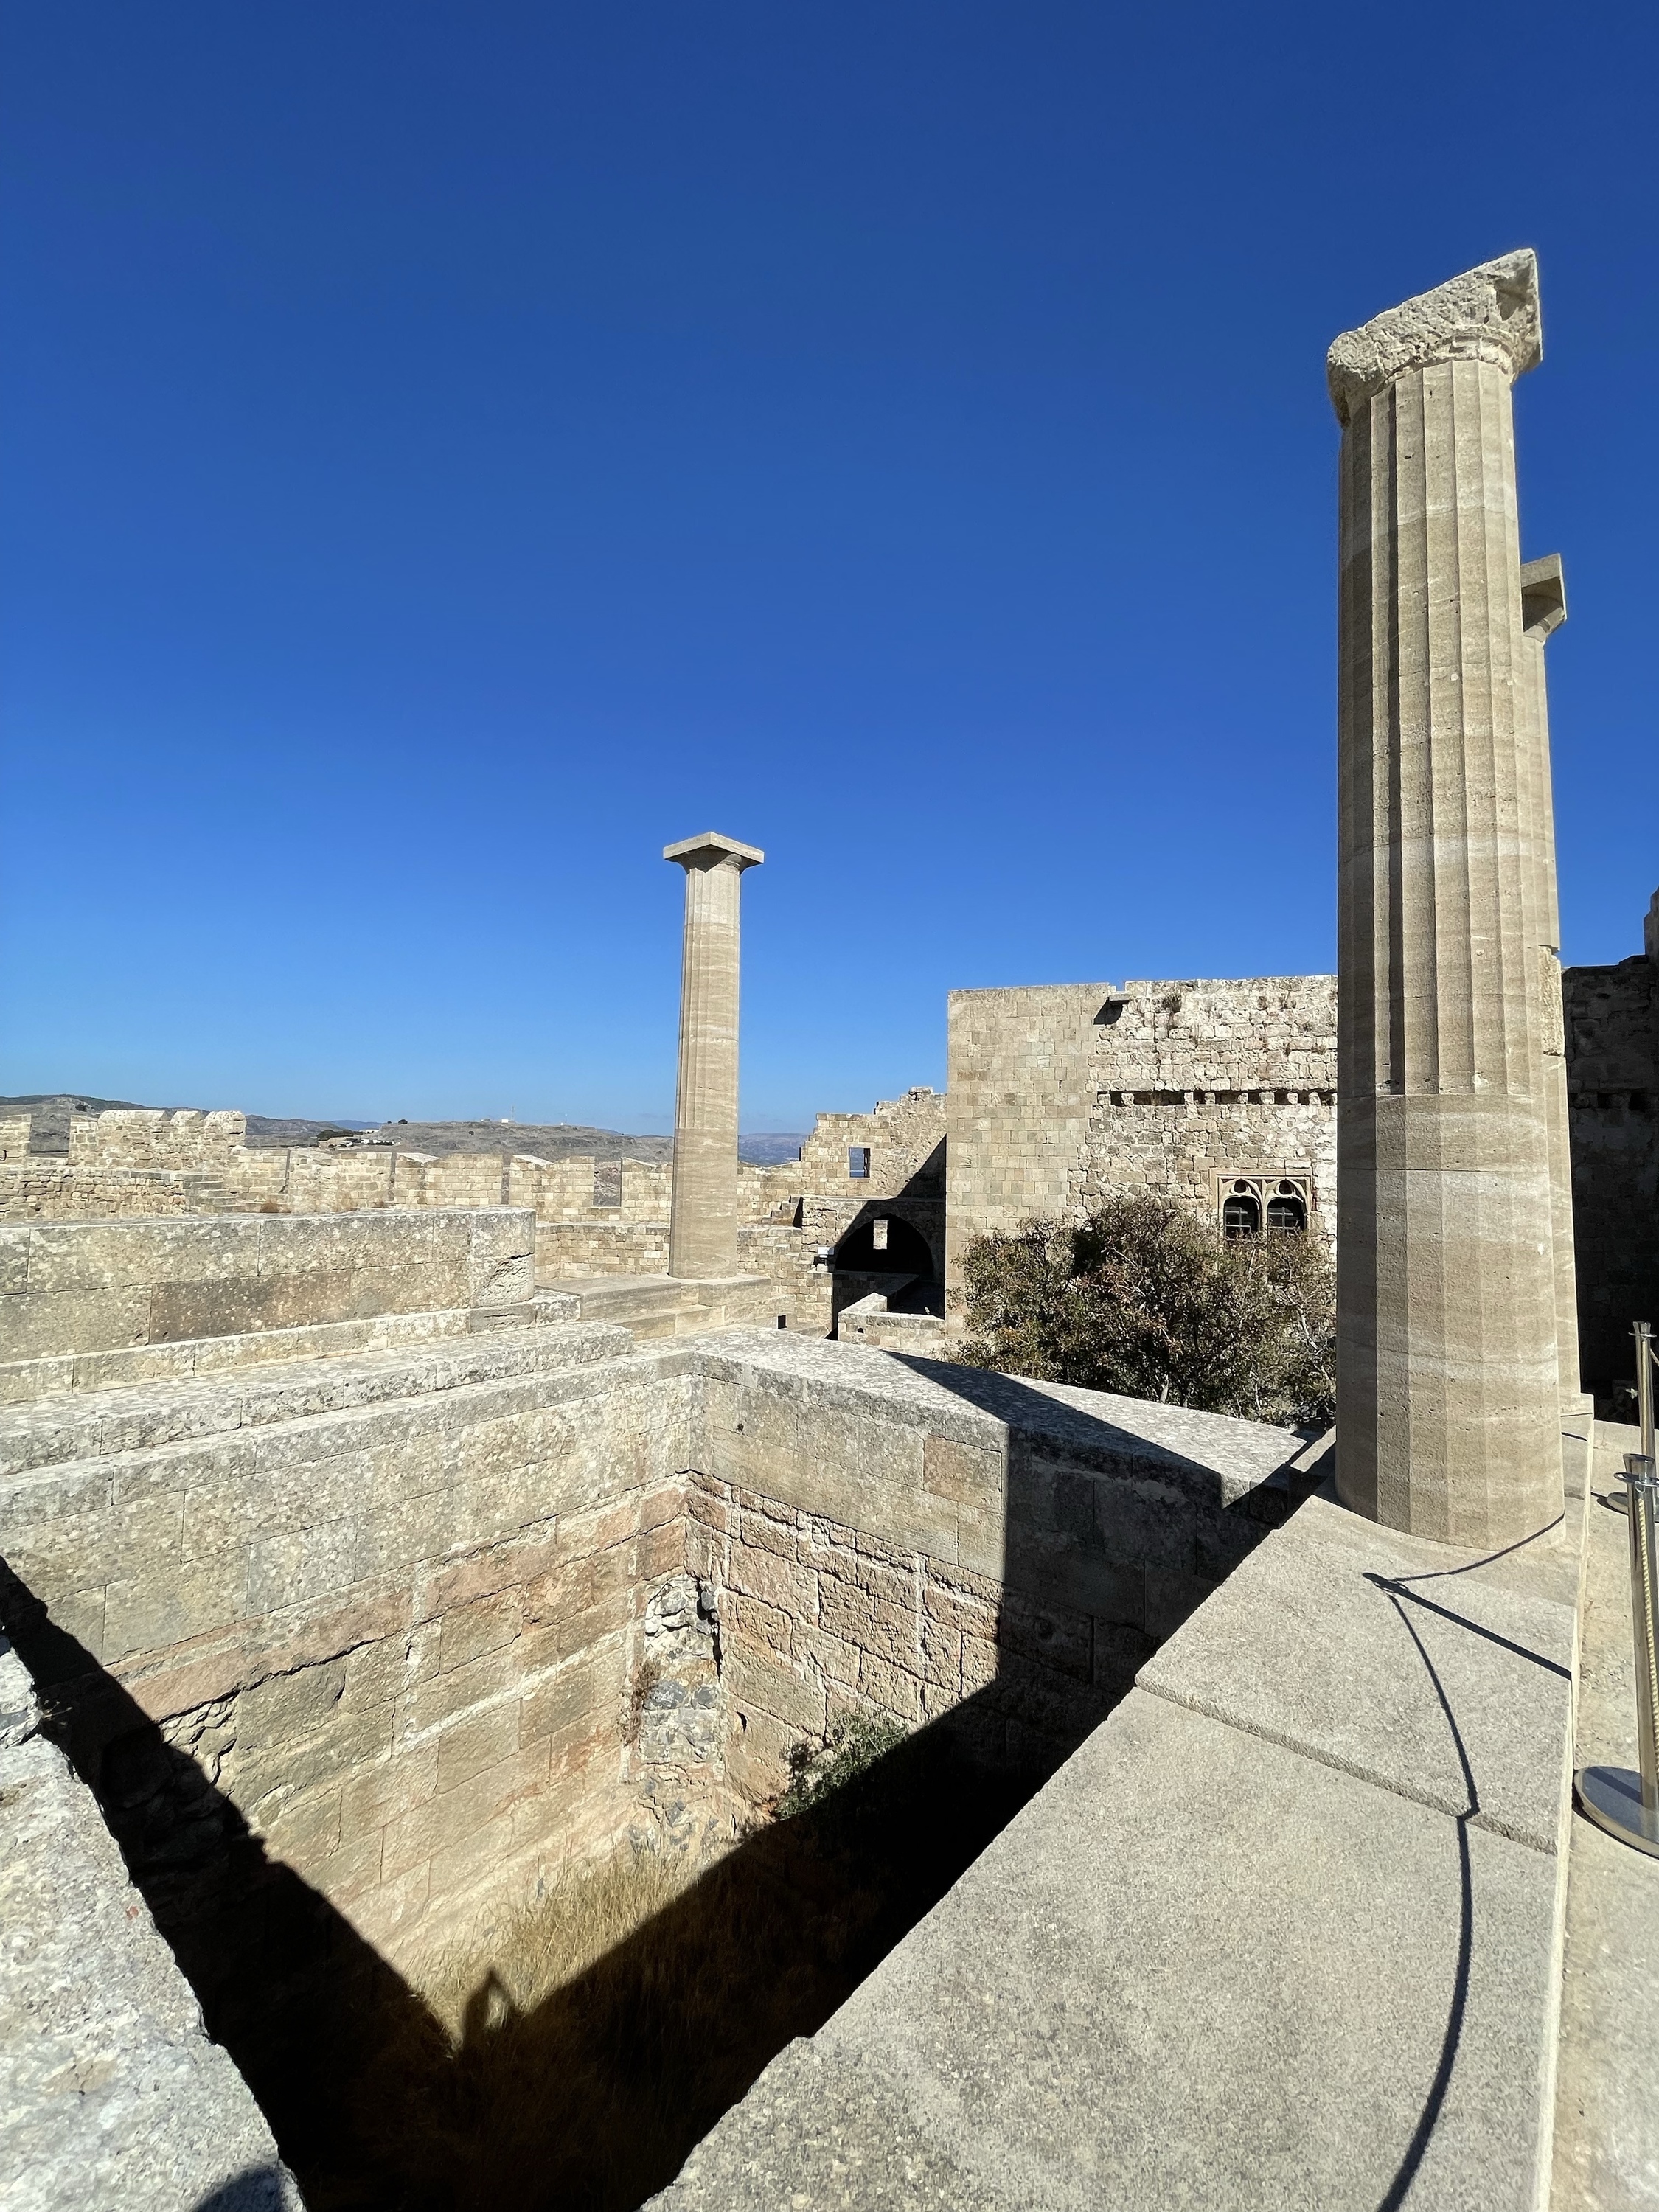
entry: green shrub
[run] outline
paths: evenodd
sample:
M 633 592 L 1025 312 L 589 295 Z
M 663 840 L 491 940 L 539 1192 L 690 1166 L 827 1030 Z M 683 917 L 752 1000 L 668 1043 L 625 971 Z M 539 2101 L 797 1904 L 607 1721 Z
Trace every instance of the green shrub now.
M 980 1237 L 963 1261 L 969 1335 L 961 1355 L 967 1362 L 1002 1371 L 1291 1425 L 1326 1425 L 1334 1415 L 1335 1270 L 1322 1237 L 1283 1231 L 1232 1241 L 1176 1203 L 1151 1194 L 1110 1198 L 1080 1223 L 1035 1218 L 1012 1233 Z
M 786 1755 L 792 1780 L 775 1808 L 775 1817 L 784 1820 L 821 1808 L 833 1796 L 864 1774 L 906 1740 L 908 1731 L 897 1722 L 885 1716 L 860 1712 L 846 1715 L 831 1724 L 822 1747 L 809 1741 L 796 1743 Z

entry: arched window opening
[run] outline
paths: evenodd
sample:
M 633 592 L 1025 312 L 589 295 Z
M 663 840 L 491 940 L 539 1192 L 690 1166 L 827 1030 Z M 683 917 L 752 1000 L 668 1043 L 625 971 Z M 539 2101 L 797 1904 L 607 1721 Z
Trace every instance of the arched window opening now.
M 1307 1227 L 1307 1211 L 1304 1199 L 1295 1182 L 1282 1180 L 1268 1201 L 1267 1217 L 1268 1229 L 1292 1233 L 1304 1233 Z
M 1239 1184 L 1224 1199 L 1222 1210 L 1222 1225 L 1224 1236 L 1232 1241 L 1255 1236 L 1261 1229 L 1261 1216 L 1258 1200 L 1246 1185 Z

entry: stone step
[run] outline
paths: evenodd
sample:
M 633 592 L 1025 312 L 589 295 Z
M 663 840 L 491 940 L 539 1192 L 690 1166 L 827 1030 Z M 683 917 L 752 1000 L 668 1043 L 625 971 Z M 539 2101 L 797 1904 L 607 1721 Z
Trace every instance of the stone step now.
M 358 1407 L 413 1399 L 512 1377 L 546 1373 L 619 1358 L 632 1350 L 635 1338 L 628 1328 L 605 1322 L 586 1320 L 483 1331 L 410 1347 L 282 1363 L 185 1381 L 41 1397 L 0 1411 L 0 1477 L 257 1426 L 265 1426 Z

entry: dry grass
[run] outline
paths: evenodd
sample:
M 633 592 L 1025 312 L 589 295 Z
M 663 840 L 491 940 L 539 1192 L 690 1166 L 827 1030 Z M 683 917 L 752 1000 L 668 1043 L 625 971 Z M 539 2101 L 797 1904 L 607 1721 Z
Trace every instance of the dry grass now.
M 356 2034 L 334 2143 L 300 2179 L 314 2212 L 629 2212 L 671 2180 L 694 2145 L 790 2039 L 813 2033 L 979 1851 L 1027 1791 L 989 1787 L 935 1741 L 914 1737 L 856 1772 L 843 1745 L 841 1784 L 798 1814 L 765 1826 L 701 1873 L 677 1861 L 632 1851 L 568 1872 L 544 1899 L 494 1928 L 482 1948 L 468 1946 L 433 1961 L 421 1977 L 421 2002 L 387 2002 Z
M 623 1850 L 608 1858 L 570 1868 L 553 1882 L 544 1897 L 505 1916 L 431 1956 L 413 1973 L 412 1986 L 457 2048 L 464 2046 L 480 1990 L 484 1990 L 492 2027 L 514 2013 L 525 2014 L 587 1972 L 678 1898 L 696 1876 L 692 1864 L 653 1851 Z

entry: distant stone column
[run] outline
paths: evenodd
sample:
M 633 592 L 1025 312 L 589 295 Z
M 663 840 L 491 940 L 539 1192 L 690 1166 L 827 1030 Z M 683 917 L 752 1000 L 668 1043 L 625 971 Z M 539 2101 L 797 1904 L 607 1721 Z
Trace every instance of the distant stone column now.
M 1582 1395 L 1564 1009 L 1559 951 L 1560 932 L 1545 649 L 1546 641 L 1566 618 L 1563 565 L 1558 555 L 1523 564 L 1521 570 L 1522 624 L 1528 648 L 1529 743 L 1537 861 L 1543 875 L 1539 897 L 1543 937 L 1539 954 L 1543 1022 L 1544 1071 L 1552 1191 L 1552 1218 L 1559 1383 L 1563 1401 L 1577 1403 Z
M 1346 1504 L 1388 1524 L 1468 1547 L 1507 1543 L 1551 1523 L 1562 1503 L 1546 1015 L 1540 948 L 1549 941 L 1531 696 L 1533 650 L 1523 634 L 1510 385 L 1541 353 L 1535 262 L 1525 251 L 1477 269 L 1337 338 L 1327 367 L 1341 426 L 1340 636 L 1338 1491 Z
M 665 847 L 664 857 L 685 869 L 686 895 L 669 1273 L 672 1277 L 696 1281 L 737 1276 L 739 950 L 740 880 L 743 871 L 764 860 L 760 850 L 712 832 Z

